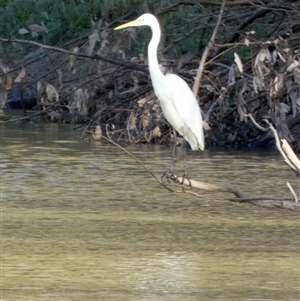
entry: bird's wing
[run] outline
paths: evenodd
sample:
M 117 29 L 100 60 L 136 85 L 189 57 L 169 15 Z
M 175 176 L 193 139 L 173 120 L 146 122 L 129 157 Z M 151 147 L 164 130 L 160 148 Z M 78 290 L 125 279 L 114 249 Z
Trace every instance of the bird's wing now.
M 168 74 L 164 77 L 167 81 L 167 86 L 172 87 L 170 100 L 178 114 L 179 114 L 180 118 L 185 125 L 185 131 L 181 132 L 186 138 L 191 145 L 193 149 L 197 146 L 193 146 L 191 142 L 188 138 L 193 140 L 192 136 L 195 135 L 199 141 L 195 142 L 202 150 L 204 147 L 204 140 L 201 111 L 198 103 L 193 93 L 185 81 L 178 76 L 174 74 Z
M 172 86 L 172 94 L 171 101 L 176 110 L 187 125 L 189 125 L 192 127 L 193 124 L 197 124 L 196 119 L 202 121 L 199 105 L 193 93 L 185 81 L 178 76 L 174 74 L 167 74 L 165 78 L 169 81 L 169 85 Z

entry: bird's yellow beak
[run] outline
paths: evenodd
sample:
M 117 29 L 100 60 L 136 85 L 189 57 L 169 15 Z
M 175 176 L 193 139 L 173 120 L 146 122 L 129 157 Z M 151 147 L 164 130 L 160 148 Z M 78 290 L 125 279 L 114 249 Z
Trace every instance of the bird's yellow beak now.
M 139 23 L 143 21 L 140 19 L 136 19 L 136 20 L 126 23 L 115 28 L 114 29 L 114 30 L 118 30 L 123 29 L 128 27 L 137 26 L 138 26 Z

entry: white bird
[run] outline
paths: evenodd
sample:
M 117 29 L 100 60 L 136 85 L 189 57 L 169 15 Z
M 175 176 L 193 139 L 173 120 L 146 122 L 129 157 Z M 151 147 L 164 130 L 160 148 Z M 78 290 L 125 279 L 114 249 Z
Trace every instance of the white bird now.
M 177 132 L 179 132 L 190 145 L 193 150 L 204 149 L 204 137 L 201 112 L 197 101 L 193 93 L 187 83 L 180 77 L 174 74 L 168 74 L 164 75 L 160 69 L 157 57 L 157 50 L 161 35 L 161 30 L 158 20 L 152 14 L 146 13 L 135 20 L 122 25 L 115 28 L 115 30 L 136 26 L 149 26 L 152 31 L 152 37 L 148 47 L 148 62 L 150 74 L 155 94 L 159 100 L 164 116 Z

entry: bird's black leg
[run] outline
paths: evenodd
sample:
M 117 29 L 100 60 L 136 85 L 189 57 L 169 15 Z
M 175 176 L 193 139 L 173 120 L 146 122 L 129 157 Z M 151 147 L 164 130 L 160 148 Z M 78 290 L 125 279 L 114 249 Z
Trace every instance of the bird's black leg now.
M 177 138 L 177 134 L 175 129 L 173 127 L 174 138 L 173 145 L 172 156 L 170 169 L 167 173 L 166 171 L 161 177 L 162 182 L 163 180 L 163 178 L 166 177 L 169 183 L 169 179 L 168 178 L 170 177 L 176 181 L 177 178 L 175 177 L 173 172 L 174 162 L 175 154 L 176 150 Z
M 186 161 L 187 157 L 186 150 L 187 146 L 185 145 L 187 144 L 185 139 L 184 138 L 182 144 L 183 152 L 184 168 L 184 173 L 182 177 L 182 189 L 184 192 L 184 181 L 185 179 L 188 180 L 189 184 L 189 187 L 193 187 L 191 185 L 191 183 L 188 177 L 186 169 Z
M 177 134 L 175 129 L 173 128 L 174 137 L 173 146 L 172 157 L 170 169 L 170 173 L 173 174 L 174 161 L 176 149 L 177 141 Z

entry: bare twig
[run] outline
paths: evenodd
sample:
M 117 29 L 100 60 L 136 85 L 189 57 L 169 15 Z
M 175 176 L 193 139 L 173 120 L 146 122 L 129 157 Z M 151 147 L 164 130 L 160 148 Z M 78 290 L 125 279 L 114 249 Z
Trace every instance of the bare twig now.
M 269 127 L 265 128 L 259 125 L 256 121 L 252 115 L 253 114 L 245 114 L 245 117 L 249 117 L 254 125 L 255 125 L 259 130 L 264 132 L 269 131 L 270 128 Z
M 298 204 L 298 198 L 293 188 L 289 182 L 287 182 L 287 185 L 291 192 L 294 197 L 296 203 L 297 202 Z
M 206 60 L 208 55 L 210 51 L 213 46 L 218 29 L 221 23 L 222 17 L 224 11 L 226 0 L 223 0 L 219 15 L 218 20 L 216 24 L 215 28 L 213 32 L 210 40 L 204 51 L 202 56 L 200 62 L 197 72 L 197 74 L 193 88 L 194 95 L 197 95 L 200 86 L 203 73 Z
M 186 5 L 190 5 L 193 6 L 197 4 L 199 5 L 214 6 L 219 6 L 221 5 L 220 1 L 200 0 L 181 0 L 183 1 L 178 1 L 178 2 L 167 7 L 158 13 L 156 14 L 158 15 L 162 15 L 175 10 L 178 6 Z M 260 4 L 265 3 L 267 4 L 269 0 L 252 0 L 250 4 L 250 0 L 236 0 L 234 1 L 229 1 L 227 5 L 232 7 L 237 6 L 249 6 L 253 4 L 251 3 L 258 3 Z

